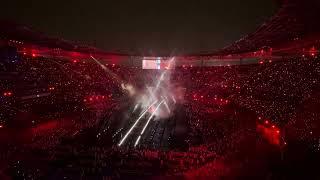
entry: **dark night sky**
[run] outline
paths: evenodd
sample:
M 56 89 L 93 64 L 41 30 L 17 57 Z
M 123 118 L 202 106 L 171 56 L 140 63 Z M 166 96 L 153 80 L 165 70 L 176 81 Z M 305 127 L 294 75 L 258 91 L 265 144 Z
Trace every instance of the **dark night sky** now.
M 53 0 L 49 1 L 43 0 L 3 0 L 6 2 L 1 2 L 0 11 L 0 18 L 12 20 L 29 26 L 38 31 L 70 40 L 81 42 L 101 48 L 108 51 L 119 50 L 138 52 L 153 52 L 168 53 L 172 52 L 181 53 L 187 53 L 212 50 L 223 47 L 237 40 L 246 34 L 253 31 L 264 21 L 274 14 L 277 9 L 277 4 L 275 0 L 216 0 L 202 1 L 198 0 L 172 1 L 133 0 L 129 1 L 117 0 L 102 0 L 98 1 L 80 0 Z

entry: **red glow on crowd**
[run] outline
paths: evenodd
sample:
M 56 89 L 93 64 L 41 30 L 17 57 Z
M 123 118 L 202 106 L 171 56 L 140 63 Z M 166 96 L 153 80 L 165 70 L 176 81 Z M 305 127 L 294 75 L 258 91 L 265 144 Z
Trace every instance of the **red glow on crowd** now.
M 297 177 L 319 177 L 315 164 L 319 163 L 320 141 L 320 84 L 320 24 L 315 21 L 320 15 L 316 1 L 282 0 L 275 15 L 256 30 L 226 47 L 214 50 L 208 46 L 217 43 L 209 37 L 205 47 L 193 42 L 188 48 L 174 47 L 174 43 L 168 47 L 160 48 L 170 53 L 162 53 L 155 49 L 129 47 L 133 39 L 139 40 L 139 37 L 130 38 L 116 45 L 127 48 L 118 50 L 109 43 L 108 49 L 116 52 L 109 52 L 82 43 L 72 42 L 61 37 L 47 37 L 28 28 L 2 23 L 0 61 L 1 76 L 0 115 L 0 143 L 1 151 L 0 179 L 50 179 L 83 178 L 156 179 L 160 177 L 184 177 L 188 179 L 230 179 L 240 177 L 258 177 L 271 179 Z M 146 59 L 155 66 L 161 70 L 140 68 Z M 217 24 L 209 24 L 216 27 L 225 25 L 224 18 Z M 87 9 L 99 12 L 90 2 Z M 201 52 L 202 47 L 204 51 L 200 54 L 190 54 L 184 51 Z M 217 40 L 221 42 L 230 38 L 226 36 Z M 222 3 L 212 1 L 212 6 Z M 204 38 L 209 33 L 200 33 Z M 253 5 L 251 9 L 260 10 Z M 228 7 L 236 4 L 229 2 Z M 240 6 L 234 8 L 243 11 Z M 45 12 L 47 8 L 38 8 Z M 86 19 L 81 17 L 80 23 Z M 236 29 L 226 27 L 231 31 Z
M 103 95 L 94 95 L 86 97 L 83 101 L 86 102 L 103 102 L 103 100 L 107 99 L 107 96 Z M 110 95 L 109 96 L 110 98 Z
M 275 125 L 271 125 L 269 121 L 270 120 L 265 120 L 264 123 L 265 124 L 258 122 L 257 127 L 257 132 L 261 133 L 261 134 L 265 140 L 266 139 L 270 144 L 276 145 L 280 145 L 280 129 Z

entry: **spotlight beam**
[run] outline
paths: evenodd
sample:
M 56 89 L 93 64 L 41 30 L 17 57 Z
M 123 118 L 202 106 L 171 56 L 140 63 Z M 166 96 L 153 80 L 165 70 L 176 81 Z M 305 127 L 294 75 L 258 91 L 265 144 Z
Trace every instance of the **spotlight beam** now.
M 164 101 L 164 105 L 165 105 L 169 114 L 171 113 L 171 111 L 166 101 Z
M 150 121 L 153 117 L 157 111 L 164 101 L 163 99 L 158 105 L 149 118 L 143 129 L 140 134 L 136 141 L 134 146 L 136 146 L 139 142 L 140 139 L 147 127 L 150 122 Z
M 167 68 L 166 70 L 161 73 L 161 76 L 160 76 L 156 85 L 156 87 L 154 91 L 158 91 L 157 90 L 159 87 L 164 78 L 164 77 L 166 74 L 168 70 Z M 175 58 L 174 57 L 170 59 L 172 60 L 169 61 L 169 66 L 168 66 L 170 70 L 171 66 L 171 65 Z
M 139 117 L 132 126 L 123 138 L 119 143 L 118 146 L 121 146 L 131 132 L 135 127 L 140 120 L 152 106 L 157 103 L 157 101 L 153 101 L 155 102 L 151 104 Z
M 136 141 L 134 145 L 134 147 L 136 147 L 140 140 L 141 136 L 139 136 Z
M 90 56 L 103 70 L 109 74 L 120 84 L 121 81 L 122 83 L 122 80 L 114 73 L 110 70 L 103 64 L 91 55 Z
M 138 107 L 139 105 L 140 104 L 136 104 L 134 108 L 132 113 L 134 113 Z
M 158 105 L 155 110 L 154 110 L 152 114 L 149 118 L 143 129 L 144 130 L 142 130 L 140 135 L 142 135 L 144 132 L 150 121 L 157 111 L 161 105 L 164 101 L 163 99 Z
M 164 105 L 165 105 L 169 114 L 171 113 L 171 111 L 167 103 L 167 97 L 165 96 L 166 97 L 160 96 L 162 97 L 164 101 Z

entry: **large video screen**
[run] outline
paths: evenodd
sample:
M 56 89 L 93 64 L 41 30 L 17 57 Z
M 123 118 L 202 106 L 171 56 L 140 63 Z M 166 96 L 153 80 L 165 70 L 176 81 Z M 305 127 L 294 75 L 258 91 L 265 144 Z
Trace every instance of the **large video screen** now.
M 162 59 L 161 57 L 145 57 L 142 62 L 142 69 L 159 69 L 157 70 L 166 69 L 172 69 L 174 68 L 174 64 L 173 66 L 172 61 L 170 65 L 170 60 L 166 59 Z

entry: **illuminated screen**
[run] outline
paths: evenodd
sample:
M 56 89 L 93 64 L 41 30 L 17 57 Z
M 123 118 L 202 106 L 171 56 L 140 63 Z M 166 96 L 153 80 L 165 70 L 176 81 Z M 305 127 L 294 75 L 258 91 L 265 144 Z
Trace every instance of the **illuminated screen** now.
M 164 60 L 159 57 L 150 57 L 148 58 L 144 58 L 142 64 L 142 69 L 169 69 L 169 67 L 170 67 L 171 70 L 174 66 L 169 66 L 169 64 L 169 60 Z

